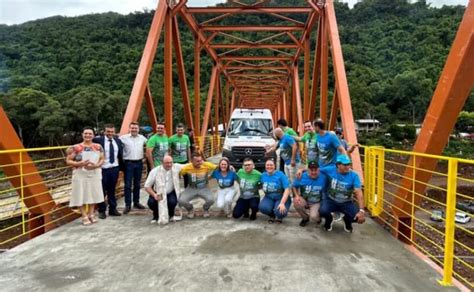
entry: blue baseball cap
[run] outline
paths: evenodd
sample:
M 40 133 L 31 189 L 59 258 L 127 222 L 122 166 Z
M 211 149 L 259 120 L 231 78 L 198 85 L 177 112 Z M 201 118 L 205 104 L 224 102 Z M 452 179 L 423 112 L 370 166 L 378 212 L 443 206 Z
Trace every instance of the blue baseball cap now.
M 338 155 L 337 158 L 336 163 L 339 164 L 351 164 L 351 162 L 350 158 L 346 155 Z

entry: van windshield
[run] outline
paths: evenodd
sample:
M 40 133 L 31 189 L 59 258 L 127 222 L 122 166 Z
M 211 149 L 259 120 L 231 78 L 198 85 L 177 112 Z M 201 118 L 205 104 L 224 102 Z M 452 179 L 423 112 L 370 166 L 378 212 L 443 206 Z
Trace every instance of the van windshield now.
M 229 136 L 238 136 L 242 135 L 247 136 L 270 136 L 270 132 L 272 131 L 272 123 L 270 119 L 231 119 L 229 127 Z

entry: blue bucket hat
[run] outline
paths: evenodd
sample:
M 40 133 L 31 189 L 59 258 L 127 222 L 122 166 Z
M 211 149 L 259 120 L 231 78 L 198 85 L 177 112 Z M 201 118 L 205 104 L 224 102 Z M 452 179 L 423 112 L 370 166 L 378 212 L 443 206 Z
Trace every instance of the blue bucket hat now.
M 339 164 L 351 164 L 351 162 L 350 158 L 346 155 L 341 155 L 337 156 L 337 158 L 336 163 Z

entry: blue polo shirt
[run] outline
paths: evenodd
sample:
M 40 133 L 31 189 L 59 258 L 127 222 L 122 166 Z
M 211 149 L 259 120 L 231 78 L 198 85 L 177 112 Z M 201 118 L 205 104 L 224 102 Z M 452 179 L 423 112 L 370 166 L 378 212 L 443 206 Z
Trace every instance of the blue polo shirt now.
M 309 172 L 304 172 L 301 177 L 301 179 L 296 179 L 293 183 L 293 187 L 299 189 L 302 197 L 309 203 L 317 203 L 321 201 L 324 192 L 327 190 L 328 180 L 326 175 L 320 172 L 317 178 L 311 178 L 308 173 Z
M 292 151 L 292 146 L 296 143 L 295 139 L 291 136 L 287 134 L 284 134 L 278 143 L 280 150 L 280 155 L 283 160 L 284 160 L 285 164 L 285 165 L 289 165 L 291 163 Z M 299 163 L 300 159 L 299 153 L 298 150 L 296 154 L 295 161 L 297 163 Z
M 319 166 L 322 167 L 337 163 L 336 162 L 337 154 L 338 150 L 337 149 L 341 144 L 336 134 L 331 132 L 327 132 L 323 135 L 316 134 L 316 138 L 319 156 Z
M 361 189 L 361 184 L 360 179 L 357 173 L 351 170 L 347 173 L 343 174 L 338 172 L 336 165 L 331 165 L 331 166 L 320 168 L 320 172 L 328 176 L 329 180 L 328 193 L 328 197 L 335 201 L 339 203 L 349 202 L 353 200 L 353 193 L 355 189 Z
M 239 179 L 238 178 L 237 174 L 233 171 L 228 171 L 227 175 L 225 176 L 223 176 L 221 172 L 217 169 L 212 172 L 211 177 L 216 179 L 219 187 L 222 188 L 226 188 L 231 187 L 233 186 L 235 181 Z
M 280 195 L 283 194 L 284 190 L 290 186 L 289 181 L 285 174 L 282 172 L 278 170 L 277 170 L 271 175 L 270 175 L 266 172 L 263 173 L 261 177 L 262 189 L 265 193 L 265 195 L 278 194 Z

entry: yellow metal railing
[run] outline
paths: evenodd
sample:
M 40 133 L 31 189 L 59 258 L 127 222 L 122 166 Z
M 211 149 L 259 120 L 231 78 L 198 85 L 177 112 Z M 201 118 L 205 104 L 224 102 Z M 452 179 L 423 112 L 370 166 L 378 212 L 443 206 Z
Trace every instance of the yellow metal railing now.
M 195 150 L 201 151 L 206 158 L 209 157 L 216 155 L 222 152 L 222 148 L 224 140 L 223 138 L 218 135 L 209 135 L 204 137 L 200 136 L 195 136 L 197 149 Z M 199 145 L 201 145 L 201 142 L 203 146 L 203 149 L 199 149 Z M 203 140 L 204 140 L 203 144 L 202 142 Z
M 453 277 L 470 289 L 474 289 L 474 227 L 472 209 L 459 209 L 468 207 L 474 209 L 474 160 L 469 160 L 404 151 L 393 150 L 375 146 L 363 147 L 362 155 L 364 159 L 365 197 L 366 205 L 370 213 L 395 234 L 400 236 L 441 267 L 443 277 L 440 281 L 440 285 L 452 285 Z M 432 159 L 439 162 L 435 170 L 421 169 L 416 166 L 420 159 Z M 465 224 L 454 221 L 457 215 L 469 217 L 470 221 Z M 396 225 L 409 229 L 410 235 L 401 234 L 396 231 Z M 429 174 L 432 178 L 427 182 L 423 182 L 416 176 L 421 174 Z M 398 196 L 400 191 L 410 192 L 410 201 Z M 403 179 L 409 180 L 411 184 L 409 188 L 400 184 Z M 405 169 L 411 170 L 412 176 L 405 177 Z M 403 203 L 410 208 L 400 208 L 396 201 Z M 419 186 L 426 190 L 422 193 L 418 193 Z M 409 218 L 409 223 L 400 217 Z

